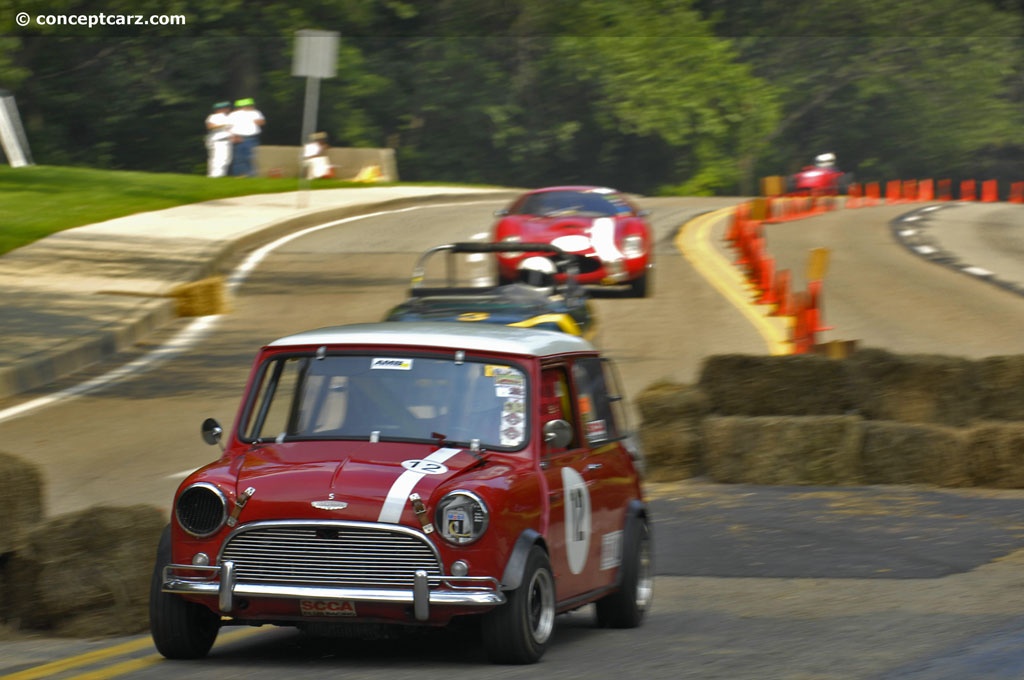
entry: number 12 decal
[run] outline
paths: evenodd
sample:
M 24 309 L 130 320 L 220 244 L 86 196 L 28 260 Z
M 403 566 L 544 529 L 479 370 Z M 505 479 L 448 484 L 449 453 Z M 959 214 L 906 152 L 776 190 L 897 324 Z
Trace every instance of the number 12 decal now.
M 575 470 L 565 466 L 562 470 L 562 480 L 566 502 L 565 509 L 565 536 L 569 569 L 574 575 L 582 572 L 586 564 L 591 534 L 591 507 L 588 489 L 582 476 Z

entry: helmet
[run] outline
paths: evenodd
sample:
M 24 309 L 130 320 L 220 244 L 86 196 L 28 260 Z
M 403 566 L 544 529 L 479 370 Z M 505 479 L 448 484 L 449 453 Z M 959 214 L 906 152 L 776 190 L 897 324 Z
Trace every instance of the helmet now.
M 554 292 L 555 276 L 557 269 L 554 263 L 549 258 L 538 256 L 533 256 L 525 259 L 518 267 L 519 281 L 525 284 L 538 289 L 549 295 Z
M 831 167 L 835 165 L 836 157 L 834 153 L 822 153 L 815 157 L 815 165 L 819 167 Z

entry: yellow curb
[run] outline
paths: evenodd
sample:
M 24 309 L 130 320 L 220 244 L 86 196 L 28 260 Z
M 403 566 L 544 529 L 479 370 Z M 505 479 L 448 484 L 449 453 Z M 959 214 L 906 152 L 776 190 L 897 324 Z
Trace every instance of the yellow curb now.
M 720 254 L 710 243 L 710 233 L 712 226 L 733 214 L 736 208 L 731 207 L 717 210 L 697 217 L 684 224 L 677 233 L 674 242 L 680 252 L 708 282 L 750 321 L 765 341 L 771 355 L 793 354 L 793 343 L 789 340 L 792 318 L 786 317 L 770 316 L 771 310 L 767 305 L 757 305 L 754 289 L 741 272 Z

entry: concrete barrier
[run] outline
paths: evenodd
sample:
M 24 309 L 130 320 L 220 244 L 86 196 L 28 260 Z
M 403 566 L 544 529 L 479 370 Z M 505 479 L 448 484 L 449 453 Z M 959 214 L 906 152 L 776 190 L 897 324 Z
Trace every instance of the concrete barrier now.
M 334 169 L 336 179 L 345 180 L 353 180 L 366 169 L 375 167 L 379 169 L 379 182 L 395 182 L 399 180 L 394 148 L 355 148 L 333 147 L 328 150 L 328 157 Z M 260 145 L 256 152 L 257 168 L 260 176 L 294 178 L 299 176 L 301 149 L 297 146 Z

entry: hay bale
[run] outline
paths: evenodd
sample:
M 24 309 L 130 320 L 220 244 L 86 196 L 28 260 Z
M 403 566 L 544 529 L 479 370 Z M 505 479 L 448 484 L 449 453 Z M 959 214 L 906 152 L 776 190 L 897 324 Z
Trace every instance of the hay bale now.
M 870 419 L 906 422 L 918 422 L 960 426 L 968 424 L 977 414 L 978 394 L 975 388 L 977 380 L 977 368 L 973 362 L 965 358 L 939 355 L 899 355 L 883 350 L 867 349 L 859 351 L 844 362 L 849 365 L 861 414 Z
M 226 313 L 227 309 L 226 298 L 223 276 L 215 276 L 177 286 L 169 294 L 175 299 L 176 309 L 176 314 L 181 317 L 203 316 Z
M 647 464 L 648 478 L 652 481 L 672 481 L 702 475 L 700 422 L 708 413 L 708 397 L 698 388 L 673 382 L 656 382 L 645 389 L 637 398 L 635 403 L 643 421 L 639 433 Z
M 993 420 L 1024 421 L 1024 354 L 1023 355 L 997 356 L 976 360 L 978 400 L 976 418 L 984 420 Z
M 852 416 L 807 416 L 803 417 L 710 417 L 704 420 L 704 462 L 708 475 L 717 482 L 792 485 L 854 485 L 862 482 L 860 455 L 862 434 L 860 417 Z
M 702 438 L 694 428 L 681 423 L 661 423 L 644 426 L 640 432 L 640 440 L 644 451 L 647 468 L 647 480 L 654 482 L 674 481 L 691 478 L 703 474 L 702 451 Z
M 950 487 L 969 486 L 971 481 L 966 462 L 965 437 L 960 429 L 930 424 L 883 421 L 864 421 L 863 426 L 864 432 L 862 456 L 865 483 L 874 484 L 930 484 Z
M 709 413 L 709 402 L 707 394 L 699 388 L 678 383 L 661 381 L 653 383 L 637 396 L 634 403 L 645 424 L 670 423 L 681 420 L 694 424 Z
M 13 555 L 9 561 L 8 578 L 12 586 L 6 619 L 18 621 L 21 628 L 44 629 L 60 634 L 87 636 L 137 633 L 146 629 L 149 585 L 157 543 L 167 519 L 163 512 L 150 506 L 115 507 L 99 506 L 53 519 L 37 526 L 28 536 L 25 549 Z
M 0 519 L 0 556 L 14 551 L 20 548 L 25 535 L 43 516 L 43 492 L 42 475 L 37 468 L 19 457 L 0 452 Z
M 1024 422 L 990 422 L 978 424 L 965 432 L 965 455 L 967 470 L 974 485 L 998 488 L 1024 488 Z
M 724 415 L 762 416 L 769 415 L 801 416 L 846 414 L 855 410 L 857 405 L 851 386 L 846 363 L 815 355 L 758 356 L 734 354 L 711 356 L 704 363 L 698 385 L 708 395 L 713 413 Z

